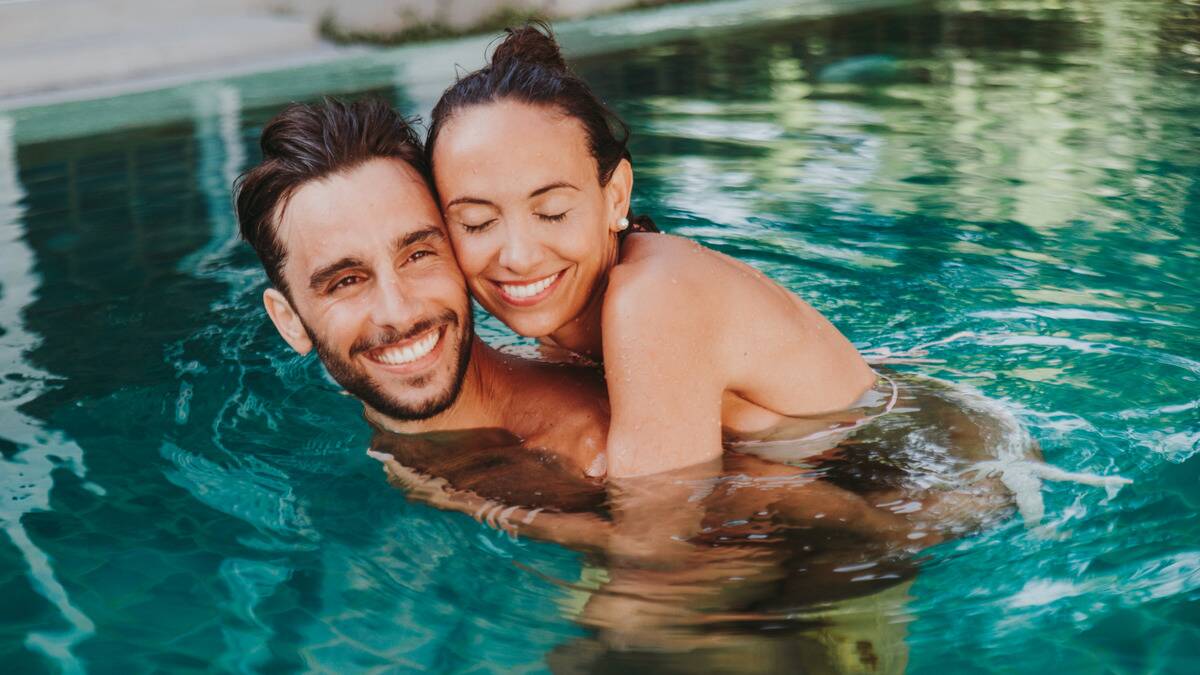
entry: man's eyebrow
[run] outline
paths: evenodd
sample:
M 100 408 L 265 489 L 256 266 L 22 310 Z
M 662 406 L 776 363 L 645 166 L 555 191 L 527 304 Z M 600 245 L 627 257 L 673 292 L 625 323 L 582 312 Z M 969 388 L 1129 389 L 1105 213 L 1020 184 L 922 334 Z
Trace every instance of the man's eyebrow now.
M 403 249 L 417 243 L 433 239 L 444 240 L 446 235 L 442 229 L 433 225 L 429 225 L 421 229 L 413 231 L 395 239 L 392 245 L 393 252 L 398 252 Z
M 318 269 L 310 276 L 309 287 L 314 291 L 318 291 L 328 283 L 328 281 L 346 269 L 365 266 L 363 261 L 356 258 L 346 257 Z
M 337 261 L 320 268 L 310 276 L 309 286 L 313 291 L 318 291 L 331 279 L 343 271 L 357 267 L 365 267 L 366 263 L 360 259 L 352 257 L 345 257 Z M 392 245 L 393 252 L 397 252 L 416 243 L 432 239 L 445 240 L 445 234 L 442 229 L 433 225 L 429 225 L 421 229 L 413 231 L 395 239 Z
M 562 188 L 567 188 L 578 191 L 580 189 L 569 183 L 560 181 L 546 185 L 533 191 L 529 194 L 529 198 L 533 198 L 550 191 Z

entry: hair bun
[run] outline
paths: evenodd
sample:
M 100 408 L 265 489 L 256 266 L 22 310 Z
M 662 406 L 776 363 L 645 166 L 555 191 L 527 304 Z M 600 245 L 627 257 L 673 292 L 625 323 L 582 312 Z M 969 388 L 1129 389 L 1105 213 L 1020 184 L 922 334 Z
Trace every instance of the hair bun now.
M 536 65 L 553 70 L 567 71 L 568 67 L 549 25 L 540 21 L 534 21 L 520 27 L 506 29 L 507 37 L 497 46 L 492 55 L 491 60 L 492 67 L 500 67 L 509 62 L 518 62 L 530 65 Z

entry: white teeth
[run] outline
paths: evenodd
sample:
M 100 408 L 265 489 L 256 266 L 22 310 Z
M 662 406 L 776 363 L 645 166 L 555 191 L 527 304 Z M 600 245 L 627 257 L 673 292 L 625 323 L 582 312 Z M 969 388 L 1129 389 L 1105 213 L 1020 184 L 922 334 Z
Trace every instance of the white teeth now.
M 528 284 L 522 285 L 500 284 L 505 294 L 518 299 L 532 297 L 540 293 L 550 286 L 557 278 L 559 274 L 554 274 L 538 281 Z
M 410 346 L 390 348 L 377 353 L 376 360 L 388 365 L 402 365 L 419 359 L 431 352 L 440 339 L 441 331 L 437 330 L 431 332 L 425 337 Z

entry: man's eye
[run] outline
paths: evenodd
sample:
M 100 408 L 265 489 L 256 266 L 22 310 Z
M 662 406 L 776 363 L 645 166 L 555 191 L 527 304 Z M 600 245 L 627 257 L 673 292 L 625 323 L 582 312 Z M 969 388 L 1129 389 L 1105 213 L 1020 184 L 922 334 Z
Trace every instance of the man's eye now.
M 474 224 L 463 222 L 459 222 L 466 232 L 478 232 L 486 229 L 497 221 L 495 219 L 491 219 L 480 223 Z
M 565 217 L 569 210 L 556 214 L 536 214 L 538 218 L 548 222 L 558 222 L 562 221 Z
M 411 254 L 407 260 L 407 262 L 411 263 L 426 257 L 434 255 L 434 252 L 429 250 L 419 250 Z
M 340 279 L 329 288 L 329 292 L 335 292 L 342 289 L 356 284 L 360 282 L 361 278 L 357 276 L 347 276 Z

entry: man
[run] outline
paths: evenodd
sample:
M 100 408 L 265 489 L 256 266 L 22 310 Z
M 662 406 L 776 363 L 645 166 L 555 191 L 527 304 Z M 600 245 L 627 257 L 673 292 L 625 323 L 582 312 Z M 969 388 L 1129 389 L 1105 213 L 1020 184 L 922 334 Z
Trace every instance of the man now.
M 277 330 L 294 349 L 303 354 L 315 349 L 335 381 L 364 402 L 368 419 L 387 430 L 406 433 L 475 428 L 506 428 L 536 447 L 552 447 L 574 467 L 602 476 L 606 406 L 601 379 L 582 369 L 565 378 L 561 367 L 502 355 L 473 334 L 470 300 L 427 180 L 428 172 L 420 142 L 408 125 L 382 101 L 366 101 L 347 105 L 332 101 L 320 106 L 291 106 L 262 131 L 263 162 L 244 175 L 238 185 L 237 206 L 242 235 L 255 248 L 273 285 L 263 295 L 264 305 Z

